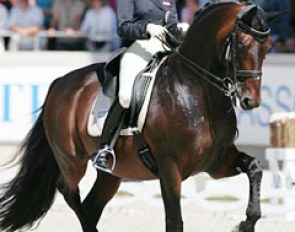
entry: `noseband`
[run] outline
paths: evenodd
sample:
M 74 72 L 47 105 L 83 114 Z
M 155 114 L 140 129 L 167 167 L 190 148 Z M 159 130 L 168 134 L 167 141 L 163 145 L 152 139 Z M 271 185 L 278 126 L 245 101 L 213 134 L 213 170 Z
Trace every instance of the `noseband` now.
M 238 90 L 238 86 L 237 81 L 243 81 L 249 78 L 261 78 L 262 74 L 262 70 L 239 70 L 236 68 L 237 40 L 237 31 L 239 30 L 251 35 L 260 43 L 264 43 L 270 34 L 270 29 L 264 32 L 256 30 L 248 25 L 242 21 L 242 17 L 253 8 L 258 6 L 253 4 L 248 6 L 241 10 L 237 16 L 237 20 L 231 32 L 223 45 L 222 54 L 225 54 L 226 66 L 226 77 L 221 77 L 216 75 L 202 67 L 197 64 L 184 56 L 175 49 L 165 41 L 160 40 L 169 48 L 171 52 L 175 54 L 178 58 L 187 68 L 218 89 L 223 92 L 226 96 L 231 97 L 235 97 Z M 168 33 L 171 38 L 175 40 L 174 36 Z M 212 79 L 207 78 L 211 77 Z

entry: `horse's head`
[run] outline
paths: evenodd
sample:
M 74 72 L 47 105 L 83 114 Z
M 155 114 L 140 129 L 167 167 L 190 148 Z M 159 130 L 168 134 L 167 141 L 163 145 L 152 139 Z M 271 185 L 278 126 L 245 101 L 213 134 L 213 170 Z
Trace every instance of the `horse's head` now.
M 271 45 L 270 29 L 267 24 L 269 21 L 279 17 L 284 13 L 266 13 L 259 7 L 247 0 L 243 3 L 223 1 L 217 4 L 211 4 L 201 10 L 196 14 L 193 22 L 179 50 L 183 56 L 194 62 L 193 66 L 190 62 L 182 62 L 188 67 L 213 86 L 225 93 L 225 95 L 239 99 L 241 107 L 246 110 L 259 106 L 261 98 L 261 88 L 262 66 L 265 57 Z
M 241 9 L 237 15 L 235 24 L 223 47 L 224 61 L 227 67 L 227 76 L 230 86 L 235 92 L 236 97 L 239 99 L 241 107 L 245 110 L 248 110 L 259 106 L 261 98 L 261 88 L 262 66 L 265 57 L 271 45 L 270 29 L 267 24 L 268 21 L 278 16 L 280 14 L 266 13 L 256 5 L 252 4 Z
M 225 59 L 234 59 L 235 64 L 232 65 L 231 72 L 231 76 L 236 82 L 236 86 L 237 90 L 236 94 L 240 101 L 241 107 L 246 110 L 259 106 L 261 98 L 261 88 L 262 66 L 265 56 L 271 45 L 270 31 L 267 25 L 266 15 L 263 10 L 254 5 L 250 5 L 245 8 L 238 14 L 235 26 L 231 36 L 235 36 L 232 40 L 230 49 L 232 53 L 230 58 L 228 57 Z M 228 62 L 233 62 L 232 60 Z

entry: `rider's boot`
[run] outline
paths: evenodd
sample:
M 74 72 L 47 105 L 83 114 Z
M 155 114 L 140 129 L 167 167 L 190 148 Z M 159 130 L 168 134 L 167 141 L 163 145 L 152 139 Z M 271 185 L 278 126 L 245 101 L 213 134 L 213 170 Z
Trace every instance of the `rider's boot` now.
M 110 109 L 107 116 L 102 133 L 99 151 L 92 156 L 94 156 L 93 160 L 93 164 L 96 168 L 107 172 L 111 172 L 115 165 L 116 158 L 115 155 L 113 148 L 117 142 L 117 141 L 121 128 L 123 124 L 124 116 L 127 110 L 121 106 L 121 105 L 118 99 L 116 99 Z M 108 168 L 108 159 L 110 155 L 113 159 L 113 164 L 111 169 Z

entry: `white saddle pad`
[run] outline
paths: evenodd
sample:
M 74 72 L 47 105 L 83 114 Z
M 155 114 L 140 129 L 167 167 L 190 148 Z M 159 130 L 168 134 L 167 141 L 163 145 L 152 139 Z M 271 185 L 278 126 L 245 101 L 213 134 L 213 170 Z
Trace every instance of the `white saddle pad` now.
M 102 92 L 102 90 L 100 90 L 94 102 L 93 102 L 87 125 L 87 130 L 90 136 L 94 137 L 101 136 L 104 123 L 106 119 L 111 103 L 110 99 L 104 96 Z M 147 112 L 151 96 L 151 94 L 154 84 L 156 72 L 157 72 L 159 65 L 152 73 L 144 74 L 145 75 L 149 75 L 151 78 L 150 84 L 145 98 L 144 103 L 140 112 L 138 120 L 138 128 L 135 129 L 137 129 L 141 132 L 143 128 L 146 117 Z M 133 132 L 135 128 L 122 129 L 120 135 L 128 136 L 129 135 L 133 135 Z M 163 59 L 161 63 L 162 63 L 164 59 Z

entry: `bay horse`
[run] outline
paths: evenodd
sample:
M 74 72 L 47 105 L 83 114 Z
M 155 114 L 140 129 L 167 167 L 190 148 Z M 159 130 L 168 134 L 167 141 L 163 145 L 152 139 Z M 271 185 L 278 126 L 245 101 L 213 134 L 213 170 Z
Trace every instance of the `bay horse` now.
M 22 155 L 19 172 L 11 181 L 3 186 L 0 202 L 0 231 L 12 231 L 29 228 L 42 218 L 50 208 L 57 190 L 63 194 L 65 200 L 78 216 L 83 232 L 98 232 L 96 226 L 106 205 L 112 198 L 118 189 L 122 178 L 144 180 L 159 179 L 165 208 L 167 232 L 183 232 L 183 223 L 180 204 L 181 192 L 181 182 L 187 178 L 200 172 L 206 172 L 215 179 L 246 173 L 250 183 L 249 201 L 246 213 L 246 219 L 237 226 L 236 231 L 253 232 L 257 220 L 261 217 L 260 202 L 260 186 L 263 169 L 256 159 L 238 150 L 234 144 L 237 132 L 237 124 L 233 101 L 238 99 L 242 108 L 248 110 L 260 105 L 261 70 L 264 59 L 271 45 L 271 39 L 267 22 L 270 16 L 256 5 L 237 2 L 221 2 L 209 5 L 197 13 L 191 26 L 178 50 L 170 54 L 158 70 L 146 121 L 142 134 L 149 145 L 158 167 L 156 174 L 146 168 L 137 154 L 137 146 L 132 137 L 120 137 L 115 149 L 117 156 L 117 164 L 112 174 L 97 171 L 97 179 L 85 200 L 81 202 L 78 184 L 85 173 L 88 161 L 99 145 L 99 138 L 93 138 L 87 134 L 86 126 L 92 103 L 102 87 L 98 80 L 96 72 L 98 64 L 93 64 L 71 72 L 52 82 L 38 118 L 22 145 Z

